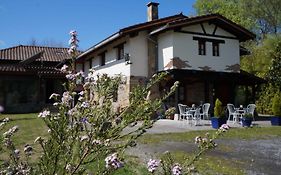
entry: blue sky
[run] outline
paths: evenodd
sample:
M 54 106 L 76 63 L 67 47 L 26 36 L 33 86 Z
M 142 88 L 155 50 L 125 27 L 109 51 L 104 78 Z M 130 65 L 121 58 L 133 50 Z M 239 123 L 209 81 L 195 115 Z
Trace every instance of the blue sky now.
M 25 45 L 30 44 L 32 39 L 36 40 L 38 44 L 51 43 L 57 43 L 67 47 L 69 36 L 68 34 L 70 30 L 74 29 L 78 31 L 78 37 L 80 41 L 79 49 L 83 50 L 87 49 L 103 39 L 116 32 L 121 28 L 147 21 L 146 12 L 146 5 L 150 0 L 108 0 L 104 1 L 88 0 L 4 0 L 0 0 L 0 18 L 1 22 L 0 29 L 0 49 L 10 47 L 21 44 Z M 154 2 L 160 3 L 159 8 L 159 17 L 164 17 L 177 14 L 182 12 L 186 15 L 195 15 L 195 11 L 192 6 L 196 0 L 159 0 Z

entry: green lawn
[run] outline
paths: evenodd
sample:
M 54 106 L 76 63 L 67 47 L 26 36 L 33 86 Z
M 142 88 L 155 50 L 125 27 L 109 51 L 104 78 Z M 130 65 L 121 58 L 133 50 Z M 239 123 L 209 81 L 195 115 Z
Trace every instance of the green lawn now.
M 281 136 L 281 127 L 277 126 L 273 127 L 265 127 L 241 128 L 237 128 L 231 129 L 222 137 L 225 139 L 265 139 L 269 137 L 272 137 Z M 158 144 L 163 141 L 168 141 L 187 142 L 193 142 L 195 137 L 199 135 L 204 135 L 207 131 L 211 134 L 217 131 L 213 130 L 205 131 L 204 130 L 202 131 L 194 131 L 179 133 L 175 133 L 155 134 L 147 134 L 142 136 L 139 140 L 140 143 L 147 144 Z
M 34 139 L 39 136 L 47 137 L 47 128 L 44 124 L 43 120 L 37 117 L 37 114 L 33 113 L 33 114 L 15 114 L 0 115 L 0 120 L 7 117 L 11 120 L 5 127 L 5 128 L 2 132 L 6 131 L 11 127 L 17 125 L 19 126 L 19 131 L 15 134 L 14 138 L 16 145 L 18 149 L 23 150 L 24 145 L 27 144 L 34 146 L 35 150 L 36 158 L 41 151 L 37 144 L 34 144 Z M 232 172 L 236 172 L 236 174 L 243 174 L 243 170 L 240 170 L 240 166 L 241 162 L 234 162 L 231 160 L 225 160 L 220 157 L 212 156 L 204 156 L 197 164 L 198 169 L 205 174 L 229 174 Z M 252 128 L 243 128 L 231 129 L 228 133 L 224 134 L 223 139 L 265 139 L 269 137 L 281 136 L 281 127 L 267 127 L 263 128 L 257 127 Z M 164 141 L 189 142 L 194 142 L 194 138 L 199 135 L 203 135 L 207 132 L 212 133 L 216 131 L 211 130 L 209 131 L 194 131 L 183 133 L 155 134 L 148 134 L 141 136 L 138 140 L 139 143 L 146 144 L 160 144 Z M 116 175 L 126 174 L 130 175 L 139 174 L 143 175 L 148 174 L 145 167 L 146 165 L 141 164 L 142 161 L 135 157 L 129 157 L 124 160 L 127 166 L 115 172 Z M 193 154 L 179 151 L 170 152 L 175 159 L 179 163 L 184 161 L 186 157 L 189 157 Z M 161 155 L 154 155 L 157 157 L 161 157 Z M 229 151 L 223 148 L 222 147 L 223 151 Z

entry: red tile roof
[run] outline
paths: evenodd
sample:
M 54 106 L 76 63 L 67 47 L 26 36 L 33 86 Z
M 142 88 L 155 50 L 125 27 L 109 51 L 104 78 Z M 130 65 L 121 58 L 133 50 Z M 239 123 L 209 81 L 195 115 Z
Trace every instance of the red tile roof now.
M 168 23 L 176 20 L 189 18 L 181 13 L 179 14 L 162 18 L 155 20 L 137 24 L 121 29 L 117 32 L 98 43 L 81 54 L 77 57 L 78 60 L 94 50 L 95 50 L 109 43 L 126 35 L 129 34 L 136 32 L 142 31 L 143 30 L 152 29 L 163 26 L 164 25 Z
M 38 46 L 28 46 L 21 45 L 13 47 L 12 47 L 0 50 L 0 60 L 9 60 L 22 61 L 27 59 L 41 52 L 40 58 L 35 59 L 38 61 L 58 62 L 60 62 L 66 59 L 69 59 L 70 57 L 67 51 L 69 49 L 67 48 L 52 47 Z
M 53 67 L 41 66 L 25 66 L 15 65 L 11 65 L 3 64 L 5 65 L 0 65 L 0 75 L 3 74 L 5 75 L 9 73 L 16 74 L 18 74 L 17 73 L 22 75 L 26 74 L 35 75 L 33 74 L 42 75 L 52 75 L 61 76 L 65 76 L 65 74 L 60 71 L 60 70 Z
M 147 30 L 155 30 L 153 34 L 172 29 L 185 25 L 189 25 L 207 21 L 210 21 L 237 36 L 240 41 L 244 41 L 255 38 L 255 34 L 251 32 L 243 27 L 229 20 L 221 15 L 217 14 L 210 14 L 192 17 L 187 17 L 181 13 L 176 15 L 171 16 L 134 25 L 121 29 L 117 32 L 98 43 L 81 54 L 77 57 L 77 61 L 82 61 L 85 56 L 94 51 L 128 34 L 133 34 L 140 31 Z

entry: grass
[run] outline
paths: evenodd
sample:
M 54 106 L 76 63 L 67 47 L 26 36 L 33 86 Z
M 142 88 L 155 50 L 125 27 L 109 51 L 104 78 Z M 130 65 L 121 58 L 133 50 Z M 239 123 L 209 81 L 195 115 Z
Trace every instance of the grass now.
M 234 171 L 236 175 L 243 175 L 244 173 L 242 169 L 239 167 L 241 167 L 241 163 L 236 161 L 228 160 L 230 159 L 227 160 L 220 157 L 213 156 L 209 156 L 203 155 L 204 156 L 200 158 L 200 160 L 195 163 L 195 166 L 199 173 L 200 174 L 208 175 L 209 173 L 210 175 L 217 174 L 234 174 Z M 172 151 L 171 154 L 174 161 L 180 163 L 180 164 L 184 164 L 185 160 L 190 158 L 194 155 L 181 151 Z
M 43 120 L 37 117 L 39 115 L 36 113 L 31 113 L 29 114 L 0 114 L 0 120 L 4 119 L 5 118 L 7 117 L 11 120 L 4 127 L 4 128 L 0 134 L 1 134 L 6 131 L 10 128 L 17 125 L 19 127 L 19 131 L 13 136 L 13 140 L 17 149 L 19 149 L 23 154 L 23 149 L 25 144 L 29 144 L 30 145 L 34 148 L 35 156 L 32 157 L 33 160 L 37 158 L 41 150 L 38 144 L 34 144 L 34 140 L 39 136 L 43 136 L 43 137 L 47 135 L 47 128 L 45 125 Z M 4 154 L 0 156 L 4 156 L 5 157 L 7 156 Z
M 241 139 L 245 140 L 266 139 L 272 137 L 281 136 L 281 129 L 280 125 L 275 127 L 267 127 L 239 128 L 235 128 L 230 130 L 225 135 L 224 133 L 223 139 Z M 210 131 L 194 131 L 179 133 L 175 133 L 155 134 L 147 134 L 140 137 L 138 141 L 143 144 L 158 144 L 163 141 L 167 141 L 186 142 L 193 142 L 195 137 L 199 135 L 203 135 L 207 132 L 211 134 L 217 131 L 213 130 L 208 130 Z
M 6 130 L 16 125 L 19 127 L 19 131 L 15 134 L 14 138 L 16 146 L 17 145 L 21 145 L 28 144 L 32 145 L 34 144 L 34 140 L 39 136 L 46 136 L 47 134 L 47 128 L 45 125 L 43 120 L 37 117 L 38 113 L 32 113 L 30 114 L 5 114 L 0 115 L 0 120 L 7 117 L 10 119 L 10 122 L 5 126 Z

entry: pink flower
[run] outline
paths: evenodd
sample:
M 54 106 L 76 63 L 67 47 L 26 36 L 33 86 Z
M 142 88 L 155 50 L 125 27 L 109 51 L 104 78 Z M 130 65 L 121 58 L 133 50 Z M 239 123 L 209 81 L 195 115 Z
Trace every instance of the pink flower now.
M 154 160 L 155 159 L 150 159 L 147 164 L 148 171 L 152 173 L 156 170 L 159 165 L 160 161 Z
M 66 78 L 71 81 L 75 80 L 75 74 L 70 73 L 66 75 Z
M 51 94 L 52 95 L 48 98 L 51 99 L 55 99 L 61 95 L 55 93 Z
M 176 164 L 172 169 L 172 175 L 182 175 L 182 169 L 179 164 Z
M 105 159 L 106 164 L 106 168 L 112 168 L 117 169 L 121 167 L 123 167 L 123 163 L 122 162 L 118 160 L 117 153 L 114 153 L 114 154 L 107 156 Z
M 69 106 L 71 101 L 73 100 L 72 96 L 70 96 L 69 92 L 64 92 L 61 100 L 62 102 L 62 104 L 64 104 L 68 106 Z
M 201 142 L 202 142 L 202 140 L 201 136 L 197 136 L 196 138 L 195 136 L 195 143 L 197 144 Z
M 60 70 L 62 71 L 60 72 L 66 73 L 68 69 L 68 66 L 67 65 L 63 65 Z
M 38 117 L 41 118 L 45 118 L 49 116 L 50 116 L 50 111 L 46 110 L 44 110 L 44 111 L 39 113 Z
M 230 129 L 229 125 L 225 124 L 221 125 L 222 126 L 218 129 L 224 132 Z
M 72 35 L 77 36 L 77 31 L 75 30 L 71 30 L 69 34 Z

